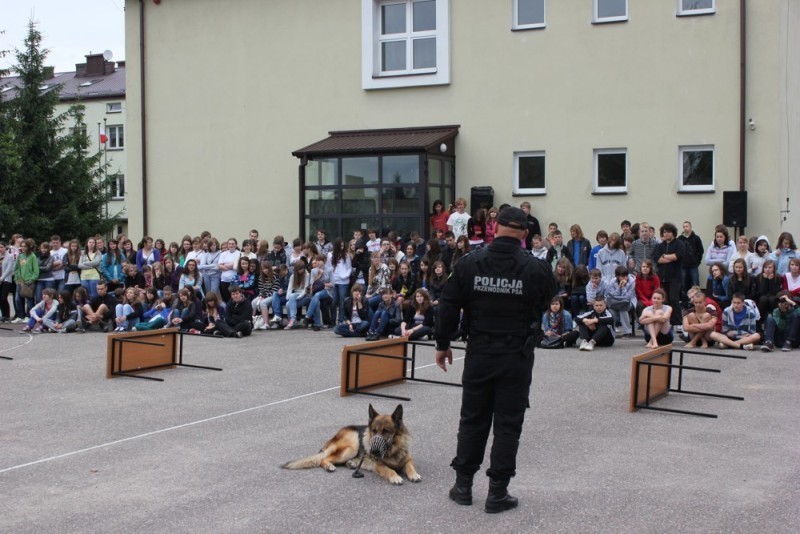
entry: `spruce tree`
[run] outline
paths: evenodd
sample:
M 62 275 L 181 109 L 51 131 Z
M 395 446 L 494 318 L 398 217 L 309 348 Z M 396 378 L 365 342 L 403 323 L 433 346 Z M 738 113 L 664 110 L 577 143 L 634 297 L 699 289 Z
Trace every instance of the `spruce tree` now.
M 8 124 L 18 159 L 18 164 L 4 184 L 0 210 L 9 213 L 8 221 L 2 221 L 3 233 L 19 232 L 38 241 L 48 239 L 52 233 L 59 233 L 64 239 L 77 238 L 81 240 L 112 229 L 115 221 L 105 218 L 105 205 L 110 195 L 101 153 L 87 154 L 89 140 L 83 120 L 83 105 L 74 105 L 66 113 L 56 114 L 60 86 L 45 86 L 45 61 L 48 51 L 42 47 L 42 39 L 35 22 L 31 21 L 23 48 L 16 52 L 17 63 L 14 68 L 20 79 L 21 84 L 15 98 L 7 103 Z

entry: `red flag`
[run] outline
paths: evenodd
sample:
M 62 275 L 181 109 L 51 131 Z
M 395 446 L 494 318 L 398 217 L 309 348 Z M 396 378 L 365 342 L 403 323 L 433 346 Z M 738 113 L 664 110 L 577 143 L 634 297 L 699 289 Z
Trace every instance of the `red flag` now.
M 104 127 L 100 127 L 99 136 L 99 142 L 101 145 L 105 145 L 107 143 L 108 139 L 108 138 L 105 132 L 105 128 Z

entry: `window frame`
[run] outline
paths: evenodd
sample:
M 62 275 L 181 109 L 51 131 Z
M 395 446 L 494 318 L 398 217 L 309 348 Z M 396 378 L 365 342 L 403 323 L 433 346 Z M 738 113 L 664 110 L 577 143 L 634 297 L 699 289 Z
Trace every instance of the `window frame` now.
M 110 150 L 123 150 L 125 146 L 124 137 L 125 139 L 124 130 L 124 125 L 120 124 L 115 125 L 106 125 L 106 135 L 108 139 L 107 144 L 108 144 L 107 149 Z M 120 144 L 119 141 L 120 136 L 119 132 L 123 133 L 122 134 L 122 140 Z M 112 136 L 112 129 L 114 133 Z
M 439 85 L 450 84 L 450 5 L 452 0 L 436 0 L 436 29 L 422 32 L 413 32 L 413 3 L 417 0 L 361 0 L 362 6 L 361 20 L 362 38 L 362 89 L 371 89 Z M 381 72 L 381 42 L 397 41 L 400 35 L 406 35 L 407 65 L 412 64 L 412 68 L 401 71 Z M 407 29 L 412 29 L 404 34 L 394 34 L 390 37 L 381 38 L 381 7 L 390 4 L 405 4 L 407 11 Z M 436 37 L 436 66 L 413 70 L 413 40 L 424 37 Z
M 546 27 L 547 17 L 547 0 L 541 0 L 543 11 L 543 18 L 541 23 L 523 24 L 519 24 L 519 4 L 520 0 L 512 0 L 512 30 L 542 29 Z
M 629 4 L 628 0 L 625 0 L 625 16 L 603 17 L 601 18 L 599 15 L 599 3 L 604 0 L 593 0 L 593 4 L 592 23 L 595 24 L 611 23 L 616 22 L 625 22 L 629 20 Z
M 678 186 L 677 188 L 679 193 L 714 193 L 716 190 L 716 162 L 715 145 L 710 144 L 704 145 L 682 145 L 678 146 L 678 163 L 677 174 Z M 684 182 L 685 178 L 683 161 L 685 152 L 706 152 L 710 151 L 712 159 L 712 173 L 710 185 L 686 185 Z
M 125 186 L 125 175 L 122 173 L 118 173 L 108 177 L 112 180 L 109 184 L 111 191 L 111 195 L 110 200 L 124 200 L 126 191 Z M 120 196 L 120 181 L 122 184 L 122 193 Z
M 687 9 L 683 7 L 683 0 L 677 0 L 676 16 L 680 17 L 685 16 L 689 16 L 708 15 L 716 13 L 716 0 L 711 0 L 712 6 L 709 8 Z
M 627 147 L 617 147 L 613 148 L 605 148 L 593 149 L 593 194 L 603 195 L 604 194 L 627 194 L 629 181 L 628 172 Z M 625 186 L 611 186 L 601 187 L 599 184 L 599 178 L 598 174 L 599 166 L 599 156 L 611 154 L 625 154 Z
M 547 194 L 546 150 L 538 150 L 536 151 L 519 151 L 513 153 L 513 166 L 514 164 L 513 179 L 512 194 L 516 196 L 523 195 L 542 196 Z M 545 169 L 544 178 L 544 187 L 540 188 L 524 188 L 520 186 L 519 165 L 520 159 L 524 157 L 540 157 L 544 158 Z
M 122 102 L 110 102 L 106 104 L 106 113 L 108 114 L 121 113 L 122 111 Z M 116 107 L 114 106 L 118 106 L 118 108 Z

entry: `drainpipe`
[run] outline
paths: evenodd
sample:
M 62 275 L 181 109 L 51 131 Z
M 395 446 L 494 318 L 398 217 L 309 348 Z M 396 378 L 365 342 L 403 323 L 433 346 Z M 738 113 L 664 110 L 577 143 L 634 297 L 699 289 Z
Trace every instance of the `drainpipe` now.
M 145 60 L 145 41 L 144 0 L 140 0 L 139 21 L 139 49 L 140 71 L 140 94 L 141 148 L 142 197 L 142 214 L 143 236 L 148 235 L 147 172 L 147 133 L 146 123 Z
M 739 123 L 740 127 L 739 138 L 739 191 L 745 191 L 745 154 L 746 114 L 746 0 L 740 0 L 740 118 Z
M 300 159 L 299 170 L 299 209 L 298 211 L 299 215 L 299 230 L 298 235 L 305 241 L 308 237 L 303 235 L 305 219 L 305 184 L 306 180 L 305 173 L 306 167 L 308 163 L 308 157 L 304 154 Z

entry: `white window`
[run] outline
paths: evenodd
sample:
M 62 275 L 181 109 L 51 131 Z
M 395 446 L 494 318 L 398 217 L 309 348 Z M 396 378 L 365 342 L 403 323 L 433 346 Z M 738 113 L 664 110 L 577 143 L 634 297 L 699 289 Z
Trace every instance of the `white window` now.
M 120 149 L 124 148 L 124 127 L 121 125 L 115 125 L 113 126 L 108 126 L 107 130 L 108 144 L 108 149 Z
M 449 13 L 450 0 L 362 0 L 362 88 L 367 89 L 449 84 Z
M 613 193 L 627 193 L 627 149 L 623 148 L 594 149 L 594 175 L 593 192 L 598 194 Z
M 109 185 L 112 199 L 118 200 L 124 198 L 125 194 L 125 178 L 124 174 L 117 174 L 109 177 Z
M 711 14 L 715 13 L 715 0 L 677 0 L 677 15 L 680 16 Z
M 537 151 L 533 152 L 514 152 L 514 175 L 513 194 L 526 194 L 533 195 L 546 193 L 545 156 L 545 151 Z
M 678 190 L 682 192 L 713 192 L 715 188 L 714 161 L 714 145 L 696 145 L 692 146 L 679 146 L 678 177 L 679 179 Z
M 545 27 L 545 0 L 513 0 L 513 18 L 512 29 L 528 29 Z
M 593 0 L 593 23 L 599 23 L 623 21 L 628 21 L 628 0 Z
M 112 103 L 107 103 L 106 108 L 106 113 L 120 113 L 122 110 L 122 106 L 121 102 L 110 102 Z

